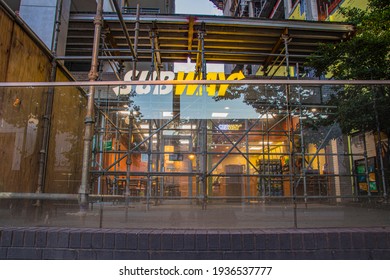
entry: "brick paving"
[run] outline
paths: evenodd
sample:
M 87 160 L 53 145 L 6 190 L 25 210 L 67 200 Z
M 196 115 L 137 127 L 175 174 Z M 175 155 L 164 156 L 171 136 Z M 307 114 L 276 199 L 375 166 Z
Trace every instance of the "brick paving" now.
M 0 232 L 0 259 L 136 259 L 140 260 L 163 259 L 321 259 L 390 259 L 390 228 L 359 228 L 305 229 L 246 230 L 188 230 L 177 233 L 171 230 L 145 230 L 139 231 L 120 229 L 58 228 L 48 227 L 1 227 Z M 42 240 L 42 232 L 46 238 Z

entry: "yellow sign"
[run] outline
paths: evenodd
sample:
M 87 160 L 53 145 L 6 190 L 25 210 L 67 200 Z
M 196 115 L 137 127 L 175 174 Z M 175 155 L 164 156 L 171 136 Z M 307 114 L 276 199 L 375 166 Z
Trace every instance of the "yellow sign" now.
M 177 85 L 174 92 L 173 85 L 143 85 L 119 87 L 112 88 L 116 95 L 129 95 L 132 91 L 139 95 L 153 94 L 154 95 L 165 95 L 173 93 L 176 95 L 182 95 L 185 91 L 185 94 L 190 96 L 195 95 L 203 95 L 203 91 L 206 90 L 208 96 L 225 96 L 228 84 L 222 84 L 218 86 L 214 84 L 215 85 L 208 85 L 204 86 L 200 85 Z M 158 80 L 164 81 L 175 80 L 175 73 L 171 71 L 161 71 L 159 80 L 158 78 L 157 72 L 141 71 L 142 72 L 136 71 L 136 76 L 138 81 Z M 227 78 L 224 73 L 211 72 L 207 73 L 206 80 L 219 80 L 226 81 L 241 80 L 245 78 L 242 72 L 234 73 L 230 74 Z M 195 72 L 190 72 L 186 74 L 183 72 L 178 72 L 176 80 L 181 81 L 189 81 L 200 80 L 200 76 L 196 76 Z M 127 72 L 124 78 L 124 81 L 131 81 L 133 76 L 133 69 L 132 71 Z
M 218 127 L 220 130 L 226 130 L 233 131 L 240 130 L 242 126 L 242 124 L 222 124 L 218 125 Z

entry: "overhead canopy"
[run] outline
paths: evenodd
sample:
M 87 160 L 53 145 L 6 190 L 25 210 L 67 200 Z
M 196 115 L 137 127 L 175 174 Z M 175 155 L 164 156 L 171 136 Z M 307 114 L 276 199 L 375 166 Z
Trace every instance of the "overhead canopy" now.
M 290 64 L 303 63 L 307 57 L 317 49 L 320 43 L 326 43 L 339 42 L 348 38 L 354 33 L 354 27 L 348 24 L 324 22 L 313 22 L 290 20 L 277 21 L 252 18 L 240 18 L 213 16 L 187 15 L 145 15 L 140 15 L 140 27 L 138 49 L 138 61 L 152 61 L 153 45 L 155 53 L 160 53 L 159 59 L 161 63 L 169 62 L 186 62 L 189 57 L 193 61 L 197 61 L 197 55 L 202 49 L 199 38 L 199 32 L 204 30 L 204 59 L 208 63 L 270 65 L 279 55 L 284 56 L 284 42 L 282 38 L 283 34 L 288 35 L 290 39 L 288 47 Z M 93 43 L 94 29 L 94 14 L 71 14 L 69 25 L 66 54 L 69 60 L 72 56 L 91 56 Z M 132 60 L 131 53 L 116 13 L 104 13 L 104 31 L 107 54 L 123 60 Z M 122 14 L 130 37 L 134 41 L 136 15 L 131 14 Z

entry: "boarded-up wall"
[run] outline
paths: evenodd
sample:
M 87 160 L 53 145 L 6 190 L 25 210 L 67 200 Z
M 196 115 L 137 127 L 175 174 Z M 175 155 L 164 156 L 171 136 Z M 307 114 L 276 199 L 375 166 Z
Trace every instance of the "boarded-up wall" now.
M 41 122 L 46 100 L 45 89 L 19 88 L 6 88 L 1 90 L 0 133 L 0 150 L 1 158 L 6 158 L 8 161 L 0 161 L 0 191 L 27 192 L 35 191 L 38 177 L 38 164 L 39 148 L 42 137 L 42 129 Z M 22 29 L 19 25 L 13 22 L 12 18 L 8 17 L 4 11 L 0 10 L 0 17 L 2 22 L 9 30 L 2 32 L 2 38 L 0 63 L 4 72 L 0 75 L 5 82 L 24 81 L 48 81 L 50 72 L 50 60 Z
M 40 153 L 42 144 L 43 122 L 45 114 L 48 88 L 1 88 L 0 94 L 0 192 L 35 192 L 37 188 Z M 83 107 L 85 101 L 79 90 L 62 88 L 55 91 L 52 119 L 53 125 L 50 135 L 47 176 L 45 192 L 73 193 L 77 192 L 75 185 L 69 186 L 69 180 L 76 182 L 80 180 L 81 149 L 83 120 Z M 3 29 L 0 33 L 0 82 L 23 82 L 50 81 L 51 58 L 29 35 L 17 22 L 0 7 L 0 25 Z M 62 70 L 58 70 L 58 76 L 60 81 L 69 80 Z M 66 174 L 67 179 L 66 184 L 60 182 L 59 174 Z M 63 158 L 66 158 L 66 168 L 60 164 L 64 162 Z
M 82 160 L 84 119 L 85 115 L 86 99 L 82 96 L 77 88 L 65 87 L 55 89 L 55 97 L 53 107 L 53 113 L 51 127 L 50 142 L 48 155 L 48 166 L 46 186 L 45 191 L 52 193 L 60 192 L 61 193 L 78 193 L 78 189 L 80 185 Z M 57 81 L 65 81 L 68 79 L 59 71 L 57 71 Z
M 7 69 L 8 65 L 9 52 L 11 47 L 11 42 L 13 27 L 13 22 L 9 19 L 10 18 L 5 16 L 3 11 L 1 9 L 0 12 L 0 24 L 2 31 L 0 34 L 0 82 L 4 82 L 6 78 Z M 1 98 L 0 100 L 0 105 L 1 103 Z M 3 110 L 0 110 L 0 114 L 1 112 Z

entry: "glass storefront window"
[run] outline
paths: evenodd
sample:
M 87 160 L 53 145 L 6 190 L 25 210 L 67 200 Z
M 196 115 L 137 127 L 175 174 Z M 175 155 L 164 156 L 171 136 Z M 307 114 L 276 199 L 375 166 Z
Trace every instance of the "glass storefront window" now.
M 223 211 L 230 211 L 236 228 L 249 223 L 249 217 L 254 218 L 260 208 L 264 215 L 276 215 L 276 220 L 267 222 L 265 226 L 290 227 L 299 224 L 303 227 L 318 224 L 312 218 L 305 219 L 318 211 L 333 211 L 331 205 L 354 203 L 369 195 L 371 199 L 381 199 L 383 192 L 375 151 L 364 143 L 362 134 L 352 135 L 352 139 L 342 134 L 338 124 L 329 124 L 325 121 L 332 116 L 332 108 L 325 103 L 334 87 L 319 85 L 315 86 L 252 85 L 228 85 L 224 96 L 218 96 L 218 86 L 215 95 L 203 94 L 208 91 L 199 85 L 189 96 L 184 88 L 181 95 L 175 96 L 175 86 L 162 97 L 152 87 L 147 95 L 131 92 L 127 95 L 118 94 L 110 87 L 98 87 L 95 100 L 94 136 L 92 142 L 89 196 L 95 206 L 92 211 L 99 215 L 105 211 L 111 213 L 100 220 L 93 218 L 88 226 L 111 226 L 125 217 L 116 207 L 126 210 L 126 219 L 144 220 L 146 225 L 163 225 L 153 220 L 166 215 L 172 219 L 172 227 L 200 224 L 199 216 L 205 219 L 201 227 L 228 226 L 222 222 L 209 224 L 200 210 L 215 211 L 210 215 L 219 220 Z M 54 104 L 44 195 L 69 194 L 64 201 L 54 196 L 51 202 L 41 199 L 41 203 L 56 213 L 67 215 L 66 209 L 77 210 L 77 195 L 80 182 L 85 109 L 85 98 L 78 88 L 57 87 L 54 94 Z M 34 151 L 37 160 L 42 133 L 38 116 L 43 114 L 45 88 L 35 89 L 20 88 L 11 94 L 22 98 L 22 104 L 11 105 L 2 111 L 1 135 L 9 164 L 2 164 L 3 174 L 1 184 L 2 192 L 31 193 L 36 191 L 35 179 L 23 174 L 38 174 L 38 165 L 26 165 L 32 160 L 29 151 Z M 30 182 L 29 190 L 14 189 L 9 179 L 11 175 Z M 375 136 L 365 135 L 367 143 L 376 144 Z M 19 174 L 12 169 L 17 165 L 21 168 Z M 143 216 L 142 211 L 150 211 L 150 217 Z M 313 123 L 324 123 L 313 130 Z M 35 205 L 35 199 L 29 199 L 30 205 Z M 2 200 L 2 205 L 6 205 L 8 200 Z M 340 215 L 337 225 L 343 221 Z M 363 156 L 366 145 L 367 157 Z M 332 221 L 327 220 L 326 224 L 331 225 Z

